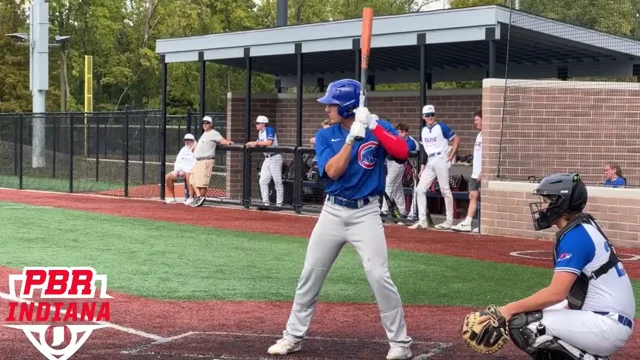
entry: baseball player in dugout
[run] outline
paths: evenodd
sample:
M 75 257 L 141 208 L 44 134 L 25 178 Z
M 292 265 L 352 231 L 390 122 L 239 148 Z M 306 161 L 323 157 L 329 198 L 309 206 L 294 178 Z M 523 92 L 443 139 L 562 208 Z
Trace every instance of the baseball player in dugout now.
M 439 184 L 441 193 L 445 201 L 446 215 L 446 220 L 442 223 L 435 226 L 438 229 L 450 229 L 453 221 L 453 197 L 450 189 L 449 180 L 449 170 L 456 155 L 460 140 L 449 126 L 437 120 L 434 105 L 427 105 L 423 107 L 422 113 L 425 124 L 421 132 L 421 140 L 428 159 L 426 165 L 422 163 L 419 177 L 420 179 L 416 191 L 418 210 L 418 222 L 411 226 L 410 229 L 427 229 L 429 225 L 426 218 L 427 210 L 427 191 L 436 179 Z M 454 143 L 450 152 L 449 150 L 449 142 Z
M 542 201 L 530 204 L 535 230 L 540 231 L 554 226 L 558 229 L 553 254 L 554 273 L 550 285 L 528 297 L 497 308 L 491 306 L 486 309 L 500 320 L 495 322 L 487 321 L 487 316 L 480 316 L 475 327 L 483 336 L 463 336 L 470 347 L 484 351 L 487 345 L 499 344 L 498 350 L 506 340 L 506 332 L 515 345 L 535 359 L 590 360 L 605 359 L 624 347 L 632 333 L 635 310 L 635 301 L 631 282 L 613 246 L 592 216 L 583 212 L 588 200 L 587 189 L 578 174 L 560 173 L 544 178 L 534 192 Z M 469 332 L 473 324 L 465 324 L 466 334 L 473 335 L 476 331 Z M 495 330 L 499 331 L 497 336 L 492 336 Z
M 405 164 L 399 163 L 392 158 L 388 158 L 386 161 L 387 170 L 385 191 L 396 203 L 400 211 L 402 216 L 406 216 L 406 206 L 404 188 L 403 189 L 402 179 L 405 169 Z M 419 144 L 415 139 L 408 135 L 409 131 L 409 126 L 405 124 L 401 123 L 396 126 L 396 129 L 400 137 L 406 141 L 409 151 L 417 151 Z M 389 205 L 384 197 L 383 198 L 381 212 L 383 216 L 389 216 Z
M 316 152 L 319 176 L 326 181 L 326 199 L 321 213 L 309 239 L 304 265 L 297 287 L 290 315 L 281 339 L 268 349 L 270 355 L 284 355 L 301 350 L 301 345 L 311 323 L 321 288 L 326 276 L 344 245 L 349 242 L 359 254 L 366 276 L 376 300 L 382 324 L 390 345 L 386 359 L 410 359 L 412 354 L 410 348 L 413 341 L 408 335 L 401 299 L 397 289 L 390 277 L 385 233 L 379 211 L 379 200 L 385 189 L 385 160 L 388 155 L 400 162 L 406 161 L 409 154 L 407 143 L 398 134 L 391 124 L 372 115 L 366 107 L 359 107 L 360 83 L 352 78 L 332 82 L 318 102 L 325 105 L 325 111 L 332 120 L 333 125 L 316 133 Z
M 276 194 L 276 206 L 282 206 L 284 198 L 284 188 L 282 178 L 283 157 L 280 153 L 270 152 L 264 152 L 265 159 L 261 167 L 259 182 L 262 200 L 265 206 L 270 206 L 269 191 L 269 184 L 273 178 L 275 184 Z M 267 126 L 269 122 L 267 116 L 259 115 L 256 120 L 256 129 L 258 132 L 258 140 L 246 143 L 250 147 L 254 147 L 258 146 L 262 147 L 269 146 L 278 147 L 277 135 L 273 127 Z
M 193 170 L 190 195 L 195 193 L 195 199 L 191 207 L 199 207 L 203 205 L 212 174 L 215 161 L 215 153 L 218 144 L 227 145 L 231 145 L 234 143 L 224 138 L 217 130 L 213 129 L 213 123 L 211 117 L 205 116 L 202 121 L 203 133 L 197 143 L 194 153 L 196 160 Z
M 469 204 L 466 218 L 461 222 L 455 226 L 454 225 L 451 229 L 455 231 L 466 232 L 471 232 L 473 218 L 477 212 L 477 206 L 480 193 L 482 158 L 482 111 L 477 111 L 474 115 L 474 124 L 480 132 L 477 135 L 474 146 L 473 159 L 473 165 L 471 177 L 469 183 Z

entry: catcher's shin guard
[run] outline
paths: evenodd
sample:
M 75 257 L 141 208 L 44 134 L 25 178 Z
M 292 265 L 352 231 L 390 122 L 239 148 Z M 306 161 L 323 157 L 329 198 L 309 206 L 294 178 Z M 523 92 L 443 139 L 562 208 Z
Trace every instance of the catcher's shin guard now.
M 536 360 L 585 360 L 608 359 L 593 356 L 588 354 L 573 346 L 555 337 L 546 335 L 546 330 L 544 326 L 541 322 L 543 315 L 543 311 L 534 311 L 536 312 L 521 313 L 513 316 L 509 322 L 509 334 L 511 339 L 515 345 Z M 535 330 L 529 325 L 536 324 Z
M 543 311 L 536 311 L 534 312 L 520 313 L 513 316 L 509 321 L 508 326 L 510 338 L 516 346 L 534 358 L 536 358 L 536 353 L 538 352 L 538 348 L 533 346 L 539 336 L 544 335 L 544 326 L 540 322 L 543 316 Z M 528 327 L 533 323 L 538 323 L 539 327 L 535 331 Z M 539 328 L 541 324 L 543 328 Z

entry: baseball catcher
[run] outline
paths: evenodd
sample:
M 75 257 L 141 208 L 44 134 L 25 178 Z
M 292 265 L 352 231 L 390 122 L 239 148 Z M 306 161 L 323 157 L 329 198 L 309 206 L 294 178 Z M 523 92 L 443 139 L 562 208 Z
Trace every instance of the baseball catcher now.
M 622 349 L 632 333 L 635 310 L 635 299 L 630 280 L 613 246 L 592 216 L 583 212 L 588 198 L 587 189 L 578 174 L 561 173 L 545 177 L 533 193 L 542 199 L 530 205 L 535 230 L 539 231 L 554 226 L 558 228 L 553 255 L 554 273 L 550 285 L 528 297 L 497 308 L 492 306 L 483 312 L 470 314 L 463 325 L 463 338 L 469 346 L 481 353 L 492 353 L 503 347 L 507 337 L 519 348 L 536 360 L 601 360 Z

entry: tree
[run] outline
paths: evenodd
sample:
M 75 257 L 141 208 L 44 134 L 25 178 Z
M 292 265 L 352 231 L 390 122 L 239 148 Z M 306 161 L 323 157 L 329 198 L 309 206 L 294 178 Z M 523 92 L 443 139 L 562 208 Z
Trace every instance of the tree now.
M 31 107 L 31 102 L 29 88 L 29 66 L 28 47 L 19 45 L 12 39 L 4 35 L 4 33 L 28 33 L 27 15 L 25 12 L 25 0 L 19 1 L 4 1 L 0 2 L 0 24 L 2 24 L 2 32 L 0 39 L 0 112 L 11 112 L 25 110 L 30 111 Z

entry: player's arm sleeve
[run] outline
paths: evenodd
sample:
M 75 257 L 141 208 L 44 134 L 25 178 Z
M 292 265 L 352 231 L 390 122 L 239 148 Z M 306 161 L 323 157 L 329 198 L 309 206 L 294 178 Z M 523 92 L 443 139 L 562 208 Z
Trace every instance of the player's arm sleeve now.
M 267 141 L 273 141 L 275 137 L 275 129 L 271 127 L 267 127 L 266 129 Z
M 595 258 L 595 246 L 588 233 L 582 226 L 577 226 L 564 236 L 559 245 L 556 251 L 557 261 L 554 270 L 556 272 L 562 271 L 569 272 L 579 275 L 585 267 L 588 264 Z
M 442 129 L 442 133 L 445 138 L 450 141 L 454 139 L 456 136 L 455 132 L 447 125 L 443 123 L 440 123 L 441 129 Z
M 316 143 L 315 147 L 316 155 L 316 159 L 318 170 L 319 177 L 326 176 L 325 167 L 331 158 L 335 156 L 336 154 L 329 140 L 324 133 L 318 132 L 316 135 Z
M 399 162 L 403 162 L 407 160 L 409 153 L 407 143 L 398 134 L 395 128 L 389 123 L 383 120 L 378 120 L 378 126 L 375 127 L 372 132 L 379 141 L 381 145 L 390 156 Z

